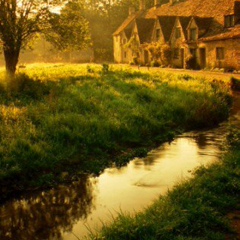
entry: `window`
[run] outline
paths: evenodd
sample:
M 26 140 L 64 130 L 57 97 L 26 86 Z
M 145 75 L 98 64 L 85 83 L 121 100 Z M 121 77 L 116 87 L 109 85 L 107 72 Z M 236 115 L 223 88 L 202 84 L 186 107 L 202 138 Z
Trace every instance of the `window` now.
M 175 59 L 179 59 L 180 53 L 180 49 L 178 48 L 174 48 L 173 55 L 174 60 Z
M 191 27 L 190 32 L 189 40 L 194 41 L 198 40 L 197 39 L 197 29 L 196 28 L 192 28 Z
M 127 57 L 127 53 L 128 52 L 124 51 L 124 56 L 125 60 Z
M 216 59 L 219 60 L 223 60 L 224 58 L 224 48 L 222 47 L 217 47 L 216 50 Z
M 181 28 L 179 27 L 178 26 L 175 30 L 175 38 L 177 39 L 181 37 Z
M 127 41 L 124 37 L 122 40 L 122 44 L 126 44 Z
M 159 41 L 160 39 L 161 34 L 160 29 L 156 29 L 156 41 Z
M 227 15 L 229 16 L 225 16 L 224 21 L 225 27 L 233 27 L 235 24 L 235 16 L 233 15 Z

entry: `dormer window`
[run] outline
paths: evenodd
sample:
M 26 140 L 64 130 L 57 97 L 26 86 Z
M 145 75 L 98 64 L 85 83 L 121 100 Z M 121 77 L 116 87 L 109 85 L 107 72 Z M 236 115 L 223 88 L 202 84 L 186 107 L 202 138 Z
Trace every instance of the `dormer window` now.
M 127 43 L 127 41 L 124 37 L 122 40 L 122 43 L 123 45 Z
M 229 28 L 227 27 L 233 27 L 235 24 L 235 16 L 233 15 L 228 15 L 224 17 L 224 23 L 225 27 Z
M 156 41 L 159 41 L 160 39 L 161 34 L 160 29 L 156 29 Z
M 175 38 L 177 39 L 181 37 L 181 28 L 179 27 L 178 26 L 175 30 Z
M 197 39 L 197 29 L 195 28 L 191 28 L 189 32 L 189 40 L 192 41 L 196 41 Z

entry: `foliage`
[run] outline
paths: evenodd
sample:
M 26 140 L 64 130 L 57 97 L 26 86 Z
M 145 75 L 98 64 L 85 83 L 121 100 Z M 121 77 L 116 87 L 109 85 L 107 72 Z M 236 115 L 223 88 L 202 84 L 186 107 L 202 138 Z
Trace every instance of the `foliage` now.
M 171 51 L 171 47 L 167 44 L 163 44 L 161 47 L 161 61 L 163 65 L 168 66 L 170 64 L 171 60 L 171 56 L 172 52 Z
M 25 188 L 43 186 L 37 181 L 45 174 L 50 174 L 54 176 L 55 181 L 61 181 L 61 171 L 76 172 L 80 171 L 99 172 L 112 161 L 113 157 L 120 166 L 131 157 L 141 154 L 157 143 L 171 140 L 176 131 L 204 127 L 210 127 L 225 119 L 228 115 L 228 101 L 229 91 L 228 86 L 216 89 L 208 80 L 193 78 L 186 81 L 184 77 L 161 73 L 143 73 L 119 67 L 111 67 L 111 72 L 108 65 L 77 65 L 35 65 L 26 67 L 26 74 L 17 75 L 21 84 L 19 89 L 20 93 L 9 95 L 0 94 L 0 185 L 8 184 L 7 190 L 17 190 L 19 185 Z M 6 192 L 0 192 L 0 196 L 7 196 Z
M 89 46 L 90 42 L 89 25 L 87 21 L 84 17 L 82 13 L 83 9 L 82 5 L 76 2 L 68 2 L 64 7 L 59 14 L 51 13 L 49 21 L 51 27 L 45 32 L 47 40 L 51 42 L 53 46 L 60 50 L 80 50 L 85 47 Z
M 11 75 L 15 73 L 20 51 L 27 43 L 33 36 L 36 33 L 40 31 L 45 27 L 48 15 L 48 9 L 46 1 L 34 0 L 12 0 L 10 1 L 0 0 L 0 41 L 2 41 L 4 57 L 5 59 L 7 72 Z
M 197 62 L 196 57 L 195 57 L 191 54 L 190 54 L 186 56 L 185 61 L 185 65 L 187 69 L 199 69 L 200 67 Z
M 218 162 L 208 167 L 200 167 L 194 171 L 194 178 L 184 181 L 178 184 L 164 196 L 160 196 L 153 204 L 142 212 L 132 215 L 125 213 L 119 213 L 118 217 L 114 219 L 110 225 L 104 224 L 100 233 L 92 233 L 89 239 L 109 239 L 113 240 L 124 239 L 141 240 L 156 239 L 196 240 L 213 239 L 226 239 L 227 233 L 232 239 L 236 239 L 232 229 L 231 230 L 229 220 L 225 217 L 231 209 L 238 209 L 240 189 L 240 184 L 239 180 L 240 174 L 240 140 L 238 136 L 238 143 L 234 145 L 234 149 L 229 149 L 229 152 Z
M 127 17 L 129 11 L 129 7 L 134 7 L 137 12 L 139 8 L 139 1 L 135 0 L 119 0 L 115 1 L 101 0 L 92 0 L 90 1 L 82 1 L 85 7 L 84 11 L 84 15 L 89 22 L 91 34 L 93 45 L 95 61 L 101 61 L 99 62 L 108 61 L 113 61 L 113 40 L 112 35 Z M 146 8 L 150 8 L 153 4 L 152 0 L 146 0 Z
M 102 73 L 105 74 L 109 72 L 109 65 L 105 63 L 102 65 Z
M 155 42 L 148 44 L 146 48 L 151 54 L 152 58 L 155 60 L 159 59 L 161 56 L 161 45 L 158 43 Z
M 147 49 L 150 53 L 153 61 L 156 62 L 160 62 L 160 64 L 164 66 L 168 66 L 170 64 L 171 58 L 171 49 L 169 45 L 165 43 L 157 42 L 153 42 L 155 43 L 151 43 L 146 46 L 146 51 Z
M 132 52 L 134 57 L 137 57 L 139 54 L 139 50 L 140 44 L 139 40 L 138 40 L 136 35 L 134 34 L 124 46 L 124 48 L 129 49 L 131 49 Z

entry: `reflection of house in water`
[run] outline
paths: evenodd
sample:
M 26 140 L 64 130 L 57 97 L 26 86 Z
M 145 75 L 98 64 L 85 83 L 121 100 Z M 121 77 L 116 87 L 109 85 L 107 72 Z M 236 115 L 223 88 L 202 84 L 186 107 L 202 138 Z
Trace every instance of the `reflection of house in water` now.
M 36 197 L 32 197 L 26 200 L 22 200 L 11 202 L 0 207 L 0 240 L 24 239 L 29 240 L 33 239 L 38 240 L 49 239 L 62 239 L 61 236 L 63 231 L 71 231 L 71 230 L 77 219 L 85 219 L 91 211 L 93 200 L 92 183 L 88 178 L 83 177 L 80 181 L 74 182 L 68 187 L 60 187 L 56 190 L 52 190 L 48 192 L 44 192 Z
M 128 63 L 133 62 L 143 64 L 147 64 L 152 61 L 156 61 L 161 65 L 169 65 L 181 68 L 224 68 L 228 70 L 240 69 L 240 1 L 232 0 L 154 0 L 153 7 L 149 9 L 145 9 L 144 0 L 141 0 L 140 9 L 136 12 L 131 8 L 129 11 L 129 15 L 119 28 L 113 33 L 114 43 L 114 56 L 115 62 L 122 63 Z

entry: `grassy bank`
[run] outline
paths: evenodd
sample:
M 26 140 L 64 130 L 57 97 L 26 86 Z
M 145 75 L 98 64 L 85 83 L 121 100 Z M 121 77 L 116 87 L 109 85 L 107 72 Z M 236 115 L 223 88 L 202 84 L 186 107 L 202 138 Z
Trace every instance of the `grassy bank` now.
M 181 183 L 177 185 L 165 196 L 160 197 L 149 207 L 142 212 L 135 215 L 131 215 L 126 213 L 121 213 L 111 224 L 107 223 L 99 234 L 93 233 L 88 239 L 101 240 L 120 240 L 124 239 L 133 240 L 154 240 L 158 239 L 167 240 L 214 240 L 239 239 L 239 235 L 236 235 L 226 214 L 240 210 L 240 153 L 240 133 L 239 128 L 230 130 L 227 152 L 222 158 L 220 162 L 214 164 L 207 168 L 203 166 L 194 171 L 194 178 Z
M 54 185 L 59 182 L 64 181 L 84 172 L 90 172 L 97 173 L 113 162 L 121 165 L 134 156 L 143 156 L 154 144 L 172 140 L 176 132 L 212 126 L 227 118 L 230 101 L 229 89 L 224 83 L 202 78 L 194 78 L 188 75 L 175 75 L 164 73 L 142 73 L 135 70 L 113 67 L 108 70 L 99 65 L 90 66 L 84 65 L 32 65 L 17 76 L 17 84 L 12 83 L 12 90 L 11 94 L 4 92 L 5 83 L 3 76 L 1 81 L 0 114 L 0 197 L 11 190 L 16 191 L 28 188 L 35 188 Z

